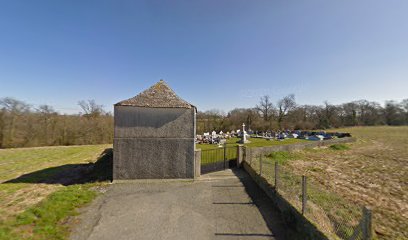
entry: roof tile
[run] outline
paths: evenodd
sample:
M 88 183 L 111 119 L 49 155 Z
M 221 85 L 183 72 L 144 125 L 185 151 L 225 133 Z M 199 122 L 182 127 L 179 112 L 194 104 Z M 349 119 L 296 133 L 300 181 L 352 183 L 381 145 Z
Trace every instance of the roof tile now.
M 160 108 L 194 108 L 196 107 L 180 98 L 167 84 L 167 83 L 162 80 L 160 81 L 148 89 L 134 97 L 120 102 L 115 104 L 115 106 L 134 106 L 139 107 Z

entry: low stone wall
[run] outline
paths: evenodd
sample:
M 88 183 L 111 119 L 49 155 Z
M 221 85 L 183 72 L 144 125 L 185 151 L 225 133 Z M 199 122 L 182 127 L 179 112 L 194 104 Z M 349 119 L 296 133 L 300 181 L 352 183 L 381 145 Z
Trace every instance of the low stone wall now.
M 287 201 L 277 192 L 273 186 L 268 183 L 266 179 L 258 175 L 255 171 L 248 163 L 244 161 L 241 165 L 243 168 L 257 184 L 275 204 L 281 212 L 285 222 L 290 228 L 296 230 L 296 236 L 291 236 L 290 239 L 321 240 L 329 240 L 326 236 L 316 228 L 316 226 L 309 221 L 300 213 Z
M 294 151 L 301 150 L 307 148 L 311 148 L 325 146 L 329 146 L 335 144 L 346 143 L 355 142 L 356 140 L 355 138 L 349 137 L 344 137 L 346 138 L 341 138 L 319 141 L 311 141 L 303 143 L 292 144 L 282 145 L 263 147 L 256 147 L 250 148 L 246 147 L 245 152 L 246 150 L 246 157 L 250 157 L 250 158 L 258 156 L 262 154 L 267 154 L 272 152 L 283 151 Z M 248 159 L 249 158 L 244 158 L 244 160 Z

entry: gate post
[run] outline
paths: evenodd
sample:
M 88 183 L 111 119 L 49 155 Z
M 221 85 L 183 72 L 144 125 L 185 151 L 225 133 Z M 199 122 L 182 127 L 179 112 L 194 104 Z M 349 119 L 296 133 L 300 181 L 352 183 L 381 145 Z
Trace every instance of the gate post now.
M 201 172 L 201 149 L 196 149 L 195 152 L 194 156 L 195 171 L 194 177 L 196 180 L 199 176 L 200 178 Z
M 237 167 L 241 167 L 243 161 L 244 155 L 244 149 L 242 145 L 238 145 L 237 148 Z

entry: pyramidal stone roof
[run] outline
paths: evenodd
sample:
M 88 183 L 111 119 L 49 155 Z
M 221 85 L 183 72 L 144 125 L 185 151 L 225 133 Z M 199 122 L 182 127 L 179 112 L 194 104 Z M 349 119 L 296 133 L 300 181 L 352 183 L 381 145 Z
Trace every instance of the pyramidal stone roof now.
M 115 104 L 115 106 L 133 106 L 137 107 L 160 108 L 186 108 L 190 109 L 196 107 L 182 99 L 169 87 L 165 81 L 161 80 L 160 81 L 148 89 L 142 92 L 136 96 L 132 98 L 125 100 Z

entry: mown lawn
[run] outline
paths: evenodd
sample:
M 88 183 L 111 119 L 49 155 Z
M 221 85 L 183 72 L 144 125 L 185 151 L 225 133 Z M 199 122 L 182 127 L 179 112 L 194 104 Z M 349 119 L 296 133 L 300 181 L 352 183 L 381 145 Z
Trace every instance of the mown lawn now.
M 110 173 L 106 170 L 111 157 L 111 152 L 105 150 L 111 148 L 111 145 L 94 145 L 90 146 L 50 147 L 10 149 L 0 150 L 0 239 L 63 239 L 67 237 L 69 232 L 69 217 L 76 214 L 76 209 L 91 201 L 98 194 L 93 189 L 97 186 L 102 186 L 107 183 Z
M 308 140 L 296 139 L 286 139 L 281 141 L 273 140 L 269 140 L 258 138 L 249 138 L 250 143 L 244 144 L 245 146 L 250 147 L 258 147 L 271 146 L 282 145 L 298 143 L 307 141 Z M 196 144 L 196 148 L 204 150 L 209 149 L 215 149 L 219 148 L 219 146 L 214 144 Z M 227 145 L 228 147 L 233 146 L 238 146 L 239 144 L 240 138 L 231 138 L 227 140 Z

